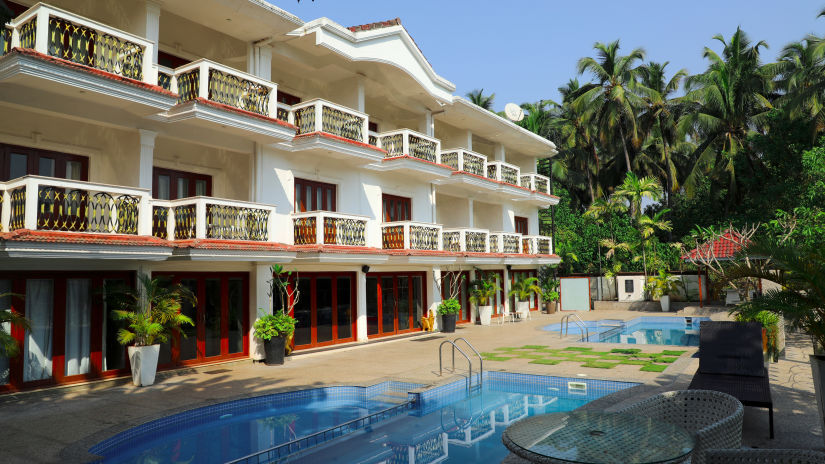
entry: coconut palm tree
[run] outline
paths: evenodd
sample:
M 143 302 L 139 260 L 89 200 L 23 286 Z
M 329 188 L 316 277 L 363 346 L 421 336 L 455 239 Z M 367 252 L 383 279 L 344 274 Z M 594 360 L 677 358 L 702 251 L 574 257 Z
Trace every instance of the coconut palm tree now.
M 609 139 L 612 131 L 618 130 L 620 136 L 618 140 L 622 147 L 627 172 L 632 172 L 631 161 L 627 145 L 637 144 L 636 109 L 643 106 L 643 100 L 633 90 L 636 84 L 638 71 L 637 63 L 645 58 L 644 50 L 640 48 L 635 49 L 625 56 L 619 55 L 619 40 L 606 44 L 598 42 L 593 47 L 597 51 L 596 58 L 586 56 L 578 61 L 578 74 L 590 73 L 594 76 L 596 85 L 581 93 L 573 103 L 575 109 L 586 114 L 601 129 L 599 133 L 603 144 Z
M 648 199 L 654 202 L 659 201 L 662 195 L 662 186 L 654 177 L 644 177 L 640 178 L 632 172 L 628 172 L 623 183 L 615 189 L 614 195 L 624 199 L 629 203 L 630 207 L 631 216 L 638 222 L 642 212 L 641 204 L 644 199 Z
M 710 172 L 717 180 L 727 173 L 729 188 L 728 198 L 734 202 L 737 189 L 736 161 L 744 157 L 753 172 L 759 160 L 746 147 L 748 136 L 762 127 L 768 112 L 773 107 L 769 99 L 772 85 L 770 70 L 761 64 L 760 50 L 768 46 L 763 40 L 752 45 L 745 32 L 738 28 L 728 41 L 721 35 L 714 36 L 723 46 L 721 56 L 706 46 L 703 55 L 709 62 L 708 69 L 704 73 L 686 78 L 686 94 L 682 99 L 690 108 L 678 121 L 679 135 L 689 134 L 697 140 L 697 147 L 694 153 L 696 162 L 684 183 L 689 196 L 693 196 L 702 173 Z
M 825 129 L 825 39 L 813 35 L 809 35 L 801 41 L 791 43 L 783 49 L 777 62 L 766 67 L 778 77 L 776 85 L 779 90 L 783 91 L 784 95 L 777 100 L 777 104 L 789 108 L 791 117 L 809 119 L 813 121 L 813 138 L 820 132 Z
M 495 93 L 488 95 L 483 94 L 484 88 L 480 89 L 476 89 L 472 91 L 467 93 L 466 96 L 471 102 L 489 111 L 493 111 L 493 107 L 495 95 Z
M 664 219 L 664 215 L 671 211 L 668 209 L 662 209 L 654 214 L 653 216 L 641 215 L 638 220 L 639 231 L 641 238 L 641 245 L 643 257 L 643 267 L 646 279 L 647 280 L 646 250 L 647 244 L 654 234 L 658 231 L 672 231 L 672 225 L 671 221 Z

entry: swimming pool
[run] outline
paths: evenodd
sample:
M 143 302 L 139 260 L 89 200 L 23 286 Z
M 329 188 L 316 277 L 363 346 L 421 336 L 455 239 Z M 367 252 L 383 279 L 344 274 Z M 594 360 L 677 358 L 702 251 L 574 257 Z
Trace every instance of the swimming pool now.
M 464 380 L 421 391 L 420 385 L 398 382 L 386 382 L 368 387 L 331 387 L 271 395 L 219 404 L 174 415 L 136 427 L 95 445 L 89 452 L 103 457 L 103 462 L 120 463 L 155 462 L 160 463 L 203 462 L 227 462 L 247 457 L 242 462 L 272 462 L 279 461 L 312 463 L 319 462 L 406 462 L 418 464 L 440 462 L 500 462 L 509 453 L 501 443 L 501 434 L 507 425 L 521 418 L 542 413 L 572 410 L 602 396 L 636 385 L 631 383 L 586 379 L 575 379 L 497 372 L 484 372 L 480 388 L 477 374 L 472 392 L 468 394 Z M 321 430 L 336 430 L 337 434 L 317 438 Z M 373 418 L 368 424 L 362 418 L 371 414 Z M 268 449 L 268 454 L 255 455 Z
M 587 329 L 584 334 L 578 325 L 572 322 L 568 325 L 568 333 L 587 337 L 586 341 L 593 342 L 666 345 L 689 346 L 699 346 L 699 330 L 700 322 L 710 320 L 708 317 L 643 316 L 627 321 L 607 319 L 596 321 L 585 321 L 583 326 Z M 557 332 L 561 329 L 561 324 L 551 324 L 542 329 Z

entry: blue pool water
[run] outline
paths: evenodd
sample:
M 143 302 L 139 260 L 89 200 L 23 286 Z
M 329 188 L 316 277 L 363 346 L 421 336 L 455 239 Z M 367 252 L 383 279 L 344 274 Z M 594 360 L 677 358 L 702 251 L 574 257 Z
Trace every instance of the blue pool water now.
M 419 390 L 419 385 L 397 382 L 386 382 L 369 387 L 329 387 L 246 399 L 193 410 L 145 424 L 115 436 L 92 447 L 89 451 L 102 457 L 106 463 L 220 463 L 230 461 L 289 442 L 295 443 L 287 450 L 283 445 L 278 452 L 285 462 L 363 463 L 398 462 L 433 463 L 500 462 L 509 453 L 501 443 L 501 433 L 512 422 L 531 415 L 572 410 L 600 397 L 636 385 L 631 383 L 596 380 L 587 380 L 485 371 L 481 388 L 473 388 L 469 395 L 464 381 L 426 390 Z M 387 408 L 402 412 L 384 416 L 363 427 L 353 426 L 322 442 L 303 443 L 300 438 Z
M 663 345 L 694 346 L 699 346 L 699 328 L 700 322 L 710 320 L 706 317 L 680 317 L 658 316 L 645 316 L 626 321 L 605 319 L 597 321 L 585 321 L 584 325 L 587 330 L 583 333 L 579 326 L 571 322 L 567 330 L 569 334 L 580 336 L 588 336 L 587 341 L 592 342 Z M 561 324 L 551 324 L 542 329 L 557 332 L 561 329 Z

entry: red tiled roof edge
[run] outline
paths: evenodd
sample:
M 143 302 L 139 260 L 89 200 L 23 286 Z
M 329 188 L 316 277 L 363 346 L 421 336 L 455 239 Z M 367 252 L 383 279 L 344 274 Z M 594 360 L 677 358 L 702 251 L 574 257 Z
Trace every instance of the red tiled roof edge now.
M 353 32 L 365 31 L 372 30 L 401 25 L 401 21 L 398 17 L 393 19 L 365 24 L 355 26 L 351 26 L 346 28 Z
M 24 229 L 20 229 L 9 232 L 0 235 L 0 239 L 11 241 L 22 241 L 48 243 L 69 243 L 99 245 L 149 246 L 166 247 L 173 247 L 172 242 L 157 237 L 119 234 L 103 234 L 79 232 L 51 231 L 44 231 Z
M 718 259 L 724 259 L 731 258 L 749 243 L 741 235 L 736 238 L 730 228 L 720 235 L 720 237 L 711 242 L 706 242 L 697 247 L 681 257 L 682 260 L 695 259 L 701 253 L 702 256 L 712 256 Z
M 313 136 L 317 136 L 326 138 L 347 143 L 364 148 L 370 149 L 384 153 L 388 153 L 386 151 L 378 147 L 365 143 L 356 141 L 324 132 L 312 132 L 310 133 L 296 135 L 294 139 L 308 138 Z
M 405 154 L 405 155 L 394 156 L 390 157 L 386 157 L 381 161 L 384 162 L 402 159 L 412 159 L 412 160 L 432 165 L 434 166 L 446 168 L 452 170 L 452 167 L 444 164 L 437 163 L 427 160 L 419 158 Z
M 206 99 L 202 97 L 198 97 L 192 101 L 209 106 L 251 117 L 263 120 L 268 122 L 277 124 L 292 130 L 298 130 L 297 126 L 281 120 L 249 111 L 233 107 L 232 106 L 216 102 Z M 189 103 L 188 101 L 181 104 Z
M 52 62 L 67 67 L 80 70 L 116 81 L 122 82 L 133 86 L 142 88 L 153 91 L 157 93 L 173 97 L 178 97 L 178 95 L 159 86 L 147 83 L 108 72 L 77 63 L 72 62 L 64 59 L 43 54 L 34 50 L 16 47 L 3 57 L 18 54 L 34 57 L 42 60 Z
M 272 251 L 290 251 L 290 246 L 280 243 L 274 242 L 254 241 L 234 240 L 212 239 L 189 239 L 185 240 L 176 240 L 169 243 L 176 248 L 181 248 L 221 250 Z

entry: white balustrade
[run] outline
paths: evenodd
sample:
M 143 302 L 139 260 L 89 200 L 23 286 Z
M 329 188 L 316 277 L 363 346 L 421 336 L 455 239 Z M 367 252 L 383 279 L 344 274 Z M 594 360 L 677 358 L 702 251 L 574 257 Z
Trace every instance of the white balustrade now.
M 520 176 L 520 185 L 525 188 L 542 193 L 549 194 L 549 178 L 545 176 L 534 173 L 525 173 Z
M 520 169 L 518 166 L 500 161 L 487 161 L 487 171 L 486 176 L 491 179 L 501 182 L 517 186 L 520 185 Z
M 497 253 L 520 254 L 522 249 L 522 234 L 517 233 L 497 232 L 491 232 L 489 236 L 490 250 L 491 253 Z
M 367 216 L 344 214 L 326 211 L 314 211 L 302 213 L 293 213 L 294 245 L 333 245 L 366 246 L 367 240 L 366 224 L 369 218 Z
M 274 118 L 277 114 L 277 84 L 259 78 L 247 73 L 222 65 L 206 59 L 200 59 L 186 65 L 175 68 L 172 86 L 176 87 L 180 103 L 200 98 L 236 108 Z
M 460 148 L 455 149 L 443 150 L 441 153 L 441 163 L 450 167 L 455 171 L 466 172 L 484 177 L 486 177 L 487 169 L 487 156 Z
M 384 249 L 397 249 L 420 250 L 434 251 L 442 249 L 441 239 L 442 237 L 442 226 L 437 224 L 408 221 L 397 221 L 393 222 L 387 222 L 382 224 L 382 245 Z
M 548 236 L 536 235 L 526 235 L 522 237 L 522 253 L 527 254 L 540 254 L 544 255 L 549 254 L 553 254 L 552 238 Z
M 294 124 L 298 127 L 297 135 L 322 132 L 363 143 L 368 143 L 369 122 L 367 114 L 321 99 L 313 99 L 292 106 Z
M 405 155 L 440 164 L 440 140 L 433 138 L 421 133 L 408 129 L 402 129 L 400 130 L 390 131 L 377 134 L 377 146 L 383 149 L 387 152 L 387 157 L 393 157 Z
M 446 228 L 442 230 L 442 246 L 444 251 L 489 253 L 489 231 L 485 229 L 465 228 Z

